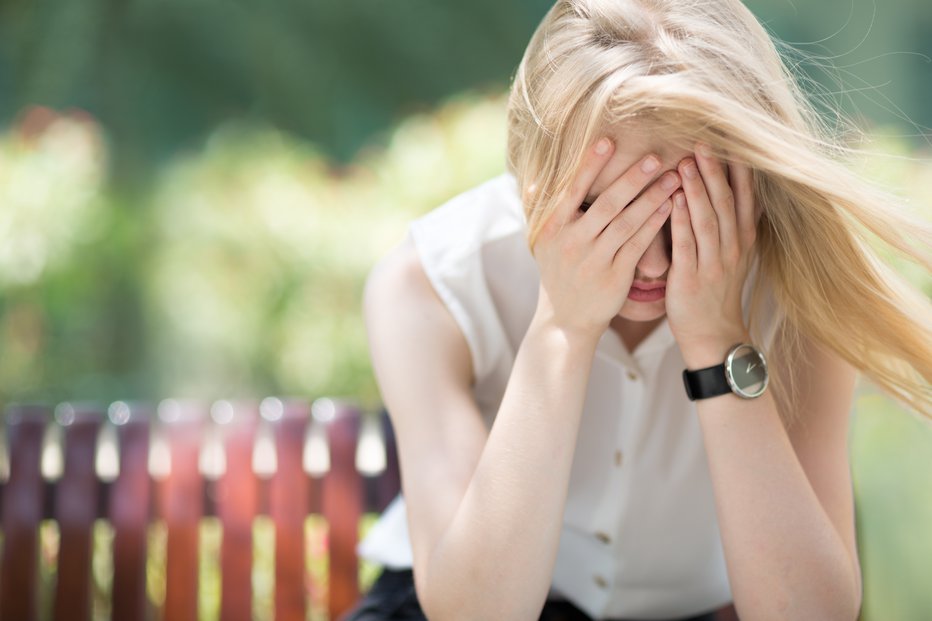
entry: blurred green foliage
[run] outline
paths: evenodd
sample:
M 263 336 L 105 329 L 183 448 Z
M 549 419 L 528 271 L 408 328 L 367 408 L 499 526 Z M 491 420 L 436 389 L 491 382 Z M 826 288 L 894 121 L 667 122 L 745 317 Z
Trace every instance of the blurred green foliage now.
M 387 146 L 362 153 L 352 164 L 335 173 L 326 158 L 307 144 L 269 126 L 229 125 L 214 133 L 201 151 L 177 159 L 163 169 L 148 196 L 131 205 L 121 202 L 102 180 L 107 154 L 97 125 L 82 119 L 51 117 L 39 110 L 26 121 L 44 127 L 35 137 L 12 132 L 0 144 L 0 286 L 0 399 L 97 400 L 183 396 L 210 398 L 282 394 L 351 396 L 372 404 L 378 399 L 369 365 L 360 305 L 364 277 L 378 258 L 403 238 L 407 221 L 451 196 L 501 171 L 504 166 L 504 99 L 502 95 L 458 98 L 433 114 L 414 115 L 391 132 Z
M 146 395 L 249 396 L 289 392 L 312 396 L 346 394 L 374 407 L 379 399 L 368 362 L 360 305 L 361 288 L 370 265 L 404 235 L 408 220 L 503 168 L 504 96 L 459 97 L 430 114 L 412 116 L 390 134 L 385 146 L 365 151 L 354 164 L 335 173 L 323 155 L 303 142 L 269 127 L 238 125 L 216 132 L 202 151 L 179 159 L 163 171 L 147 204 L 135 220 L 121 216 L 129 210 L 111 197 L 100 179 L 106 156 L 97 126 L 81 119 L 54 118 L 37 137 L 9 134 L 0 147 L 0 183 L 6 208 L 0 211 L 0 230 L 13 231 L 0 252 L 0 277 L 4 290 L 0 330 L 0 389 L 4 394 L 107 399 L 124 398 L 132 385 Z M 919 583 L 930 572 L 932 503 L 927 474 L 932 466 L 932 427 L 910 415 L 862 381 L 854 413 L 851 453 L 865 591 L 864 620 L 920 620 L 932 604 Z M 876 153 L 856 163 L 858 169 L 905 196 L 932 218 L 932 158 L 911 156 L 906 142 L 885 138 L 871 144 Z M 82 365 L 117 363 L 107 356 L 108 300 L 116 300 L 122 291 L 107 274 L 135 275 L 124 279 L 137 290 L 143 332 L 134 338 L 148 356 L 130 361 L 146 371 L 133 375 L 82 374 Z M 219 524 L 206 520 L 201 545 L 201 618 L 215 618 L 220 595 L 216 560 Z M 255 619 L 268 618 L 272 561 L 268 526 L 256 523 Z M 309 526 L 309 572 L 317 578 L 311 619 L 322 618 L 326 550 L 319 518 Z M 111 568 L 107 563 L 110 533 L 98 528 L 94 571 L 97 618 L 106 618 Z M 155 611 L 164 599 L 164 531 L 155 524 L 150 541 L 149 595 Z M 57 530 L 46 524 L 43 539 L 43 593 L 52 593 Z M 932 276 L 888 253 L 887 258 L 915 285 L 932 294 Z M 125 260 L 109 245 L 138 251 L 144 261 Z M 379 568 L 364 563 L 361 584 L 369 585 Z M 91 164 L 68 167 L 76 153 Z
M 932 591 L 928 587 L 928 577 L 932 571 L 932 494 L 929 487 L 929 474 L 932 470 L 932 425 L 909 414 L 869 387 L 861 387 L 850 437 L 850 448 L 855 499 L 859 555 L 862 569 L 863 587 L 862 621 L 925 621 L 932 610 Z
M 182 150 L 199 147 L 215 128 L 229 121 L 260 120 L 315 144 L 336 161 L 349 162 L 370 137 L 416 110 L 423 110 L 466 88 L 500 89 L 506 85 L 536 24 L 553 2 L 549 0 L 498 1 L 410 0 L 395 3 L 366 0 L 327 0 L 321 1 L 117 0 L 10 0 L 0 4 L 0 124 L 8 123 L 30 105 L 83 109 L 102 121 L 113 144 L 115 180 L 120 183 L 150 179 L 157 166 Z M 849 111 L 858 110 L 880 123 L 900 122 L 916 133 L 910 122 L 932 126 L 932 37 L 932 3 L 921 0 L 827 0 L 805 3 L 747 0 L 747 5 L 774 33 L 817 58 L 798 67 L 828 87 Z
M 365 271 L 403 234 L 405 221 L 503 169 L 502 94 L 534 26 L 550 5 L 550 0 L 452 2 L 448 0 L 305 2 L 132 1 L 0 2 L 0 123 L 16 121 L 0 145 L 0 348 L 0 403 L 15 400 L 158 398 L 168 394 L 213 397 L 280 393 L 357 395 L 375 401 L 358 309 Z M 892 0 L 879 12 L 873 0 L 834 0 L 805 6 L 750 0 L 749 7 L 778 35 L 816 57 L 795 66 L 828 85 L 827 99 L 864 108 L 892 134 L 917 134 L 902 116 L 931 125 L 932 63 L 928 58 L 932 4 L 918 0 Z M 890 139 L 882 146 L 909 154 L 917 140 Z M 920 169 L 907 164 L 894 167 L 919 187 Z
M 261 120 L 323 147 L 331 157 L 347 163 L 372 135 L 415 110 L 422 110 L 466 88 L 485 86 L 500 88 L 512 72 L 533 29 L 550 4 L 548 0 L 500 1 L 407 0 L 403 2 L 375 2 L 370 0 L 286 1 L 137 0 L 129 2 L 109 0 L 37 0 L 0 3 L 0 121 L 9 121 L 31 104 L 63 109 L 74 107 L 89 111 L 106 126 L 118 157 L 114 162 L 119 181 L 151 176 L 153 165 L 186 148 L 201 144 L 217 126 L 231 120 Z
M 0 349 L 0 399 L 103 400 L 184 396 L 210 399 L 278 394 L 352 396 L 373 407 L 379 399 L 369 364 L 360 306 L 365 275 L 378 258 L 403 238 L 408 220 L 504 169 L 505 96 L 460 96 L 433 112 L 410 117 L 390 132 L 385 145 L 364 150 L 352 164 L 335 171 L 325 156 L 307 143 L 270 127 L 251 124 L 227 125 L 214 133 L 201 151 L 177 158 L 161 171 L 149 194 L 131 206 L 121 202 L 103 181 L 108 154 L 98 126 L 90 121 L 35 112 L 25 123 L 43 127 L 37 134 L 12 133 L 0 142 L 0 237 Z M 865 173 L 910 198 L 929 215 L 932 162 L 911 156 L 905 141 L 886 138 L 873 145 L 876 154 L 857 164 Z M 932 291 L 928 275 L 915 265 L 896 261 L 889 259 L 918 286 Z
M 536 23 L 551 4 L 550 0 L 452 2 L 448 0 L 294 2 L 290 1 L 12 0 L 0 4 L 0 127 L 0 234 L 0 402 L 261 396 L 271 394 L 350 396 L 373 408 L 379 400 L 368 359 L 360 302 L 365 275 L 374 262 L 403 237 L 407 221 L 504 169 L 504 90 Z M 932 160 L 927 149 L 932 111 L 932 4 L 925 0 L 828 0 L 809 4 L 752 0 L 747 3 L 771 31 L 814 57 L 793 65 L 821 84 L 820 100 L 858 114 L 877 154 L 859 163 L 865 174 L 909 198 L 932 217 Z M 932 572 L 932 503 L 927 474 L 932 466 L 932 430 L 863 384 L 856 405 L 851 450 L 865 588 L 864 620 L 924 620 L 932 605 L 922 580 Z M 218 525 L 207 521 L 202 540 L 202 618 L 216 616 Z M 256 619 L 268 618 L 271 566 L 268 524 L 256 523 Z M 150 537 L 148 587 L 154 610 L 164 598 L 164 530 L 156 523 Z M 40 563 L 43 593 L 51 593 L 58 536 L 53 524 L 44 524 Z M 325 526 L 309 518 L 309 571 L 319 578 L 325 570 Z M 94 568 L 97 617 L 105 618 L 111 568 L 97 553 Z M 930 274 L 886 255 L 911 282 L 932 295 Z M 111 534 L 101 525 L 96 538 L 99 548 L 108 548 Z M 369 585 L 378 568 L 363 565 L 363 585 Z

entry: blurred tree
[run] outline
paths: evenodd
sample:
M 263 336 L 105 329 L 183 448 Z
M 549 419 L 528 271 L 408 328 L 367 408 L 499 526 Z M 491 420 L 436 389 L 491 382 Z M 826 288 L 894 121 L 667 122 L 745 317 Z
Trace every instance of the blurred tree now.
M 403 235 L 408 220 L 503 169 L 504 160 L 504 91 L 532 31 L 553 0 L 396 1 L 330 0 L 5 0 L 0 3 L 0 125 L 17 124 L 0 142 L 0 404 L 11 400 L 261 396 L 267 394 L 352 395 L 374 405 L 378 398 L 368 359 L 359 301 L 370 265 Z M 826 86 L 828 98 L 915 139 L 932 123 L 932 2 L 922 0 L 867 0 L 827 0 L 794 6 L 792 1 L 747 0 L 771 31 L 814 57 L 798 67 Z M 869 419 L 853 445 L 863 525 L 890 532 L 863 545 L 867 557 L 865 619 L 919 619 L 929 607 L 915 586 L 927 573 L 929 539 L 919 540 L 932 509 L 925 501 L 927 451 L 897 470 L 889 466 L 905 454 L 900 436 L 884 442 Z M 923 204 L 932 206 L 930 163 L 912 159 L 908 141 L 890 138 L 876 142 L 877 151 L 900 156 L 863 161 L 863 172 Z M 898 497 L 885 495 L 913 476 L 912 505 L 903 510 Z M 932 293 L 928 272 L 898 265 L 913 282 Z M 436 106 L 466 91 L 495 94 Z M 889 427 L 890 433 L 917 439 L 915 429 Z
M 352 396 L 374 405 L 378 398 L 368 360 L 360 303 L 363 279 L 376 260 L 403 237 L 407 221 L 453 195 L 504 170 L 504 96 L 471 97 L 451 101 L 429 114 L 413 115 L 388 135 L 386 148 L 369 148 L 336 176 L 328 159 L 308 144 L 282 131 L 252 123 L 228 124 L 212 133 L 204 147 L 165 166 L 139 204 L 125 204 L 126 194 L 105 185 L 106 147 L 96 123 L 35 108 L 26 118 L 21 129 L 0 139 L 0 357 L 0 404 L 14 400 L 75 400 L 158 399 L 170 395 L 209 398 L 283 394 Z
M 348 162 L 368 138 L 410 113 L 463 90 L 489 87 L 498 90 L 506 85 L 535 26 L 551 4 L 551 0 L 498 1 L 408 0 L 399 3 L 364 0 L 295 1 L 141 0 L 133 1 L 6 0 L 0 7 L 0 122 L 8 122 L 25 107 L 36 103 L 57 108 L 80 107 L 100 119 L 113 143 L 115 182 L 130 183 L 149 177 L 155 165 L 180 150 L 198 146 L 214 127 L 230 119 L 261 119 L 316 144 L 337 161 Z M 819 42 L 802 48 L 835 58 L 840 70 L 827 72 L 809 63 L 802 66 L 832 89 L 850 92 L 841 98 L 851 111 L 855 105 L 880 122 L 911 120 L 932 126 L 932 110 L 925 104 L 932 93 L 932 4 L 925 0 L 889 0 L 879 12 L 875 0 L 830 0 L 800 5 L 753 0 L 747 3 L 779 37 L 798 42 Z
M 414 110 L 425 108 L 458 91 L 484 85 L 500 88 L 509 78 L 534 27 L 550 3 L 544 0 L 504 4 L 496 0 L 376 2 L 359 0 L 320 2 L 192 2 L 185 0 L 138 2 L 44 0 L 37 2 L 6 2 L 0 9 L 0 85 L 5 85 L 0 113 L 7 122 L 26 105 L 39 104 L 58 108 L 81 107 L 99 118 L 112 137 L 117 180 L 138 178 L 176 150 L 196 145 L 217 125 L 232 118 L 266 119 L 278 127 L 320 145 L 334 158 L 346 163 L 368 138 Z
M 932 137 L 932 109 L 926 104 L 932 93 L 932 3 L 927 0 L 892 0 L 881 4 L 874 0 L 829 0 L 801 5 L 788 1 L 748 0 L 747 4 L 769 30 L 807 56 L 801 59 L 792 53 L 792 63 L 820 85 L 819 94 L 833 107 L 839 106 L 847 115 L 853 115 L 865 126 L 866 120 L 885 125 L 909 137 L 914 145 L 923 142 L 927 145 Z

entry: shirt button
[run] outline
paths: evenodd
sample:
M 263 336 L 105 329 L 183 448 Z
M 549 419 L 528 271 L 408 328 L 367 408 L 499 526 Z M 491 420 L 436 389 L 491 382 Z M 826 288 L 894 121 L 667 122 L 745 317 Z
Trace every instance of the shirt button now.
M 619 450 L 615 452 L 615 463 L 616 467 L 620 467 L 622 464 L 622 456 L 623 458 L 622 452 Z
M 638 379 L 638 375 L 634 372 L 629 370 L 627 373 L 628 380 L 635 381 Z
M 608 585 L 607 581 L 603 577 L 599 575 L 595 575 L 594 577 L 594 581 L 596 585 L 603 589 L 607 589 Z
M 607 545 L 611 543 L 611 539 L 609 535 L 603 532 L 598 532 L 594 534 L 602 543 Z

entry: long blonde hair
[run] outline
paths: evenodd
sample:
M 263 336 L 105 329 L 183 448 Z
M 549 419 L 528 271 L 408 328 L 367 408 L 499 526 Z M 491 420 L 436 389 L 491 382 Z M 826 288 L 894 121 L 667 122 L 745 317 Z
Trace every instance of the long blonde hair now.
M 932 271 L 932 226 L 894 196 L 861 180 L 845 163 L 855 152 L 841 144 L 840 136 L 821 119 L 778 53 L 775 42 L 739 0 L 558 0 L 535 32 L 515 76 L 508 105 L 508 165 L 524 195 L 532 182 L 539 189 L 525 202 L 531 246 L 560 196 L 568 188 L 587 146 L 611 128 L 634 127 L 659 132 L 673 144 L 690 151 L 696 140 L 708 142 L 721 157 L 747 163 L 754 171 L 756 199 L 762 211 L 756 242 L 759 275 L 752 290 L 749 331 L 755 335 L 755 319 L 765 285 L 771 287 L 782 315 L 776 343 L 784 360 L 794 360 L 804 334 L 832 350 L 891 395 L 932 420 L 932 303 L 878 256 L 871 246 L 872 235 L 906 258 Z M 795 421 L 798 399 L 787 365 L 773 365 L 772 380 L 777 404 L 787 426 Z

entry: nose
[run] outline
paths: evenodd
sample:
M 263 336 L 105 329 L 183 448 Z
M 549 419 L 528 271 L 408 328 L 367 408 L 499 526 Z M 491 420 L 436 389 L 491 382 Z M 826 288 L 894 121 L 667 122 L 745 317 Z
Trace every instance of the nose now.
M 671 224 L 669 218 L 660 231 L 655 236 L 637 264 L 636 279 L 651 282 L 657 280 L 665 280 L 667 272 L 671 264 L 672 250 L 672 239 L 670 229 Z

